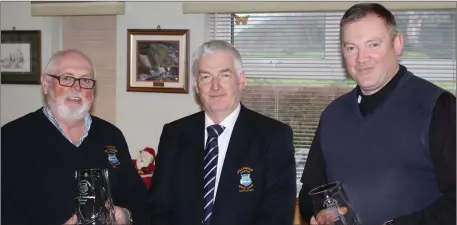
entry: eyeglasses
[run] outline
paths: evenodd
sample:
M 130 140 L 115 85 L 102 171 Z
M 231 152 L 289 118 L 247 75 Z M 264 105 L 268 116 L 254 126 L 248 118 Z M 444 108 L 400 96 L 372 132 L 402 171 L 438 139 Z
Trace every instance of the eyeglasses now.
M 95 86 L 96 82 L 95 80 L 87 78 L 77 78 L 69 76 L 58 76 L 49 74 L 45 74 L 47 75 L 58 80 L 59 84 L 62 86 L 68 87 L 72 87 L 75 83 L 77 81 L 79 82 L 79 86 L 84 89 L 91 89 Z

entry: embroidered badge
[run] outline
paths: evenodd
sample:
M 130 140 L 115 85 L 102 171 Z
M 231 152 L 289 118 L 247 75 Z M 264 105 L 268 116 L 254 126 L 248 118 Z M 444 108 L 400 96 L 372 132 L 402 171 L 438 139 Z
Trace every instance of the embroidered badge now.
M 120 165 L 120 163 L 116 155 L 117 150 L 118 151 L 115 146 L 104 146 L 106 147 L 105 154 L 106 152 L 108 156 L 108 160 L 113 167 L 114 168 L 115 168 Z
M 247 192 L 254 191 L 254 185 L 251 176 L 253 169 L 248 167 L 241 167 L 237 172 L 240 176 L 239 192 Z

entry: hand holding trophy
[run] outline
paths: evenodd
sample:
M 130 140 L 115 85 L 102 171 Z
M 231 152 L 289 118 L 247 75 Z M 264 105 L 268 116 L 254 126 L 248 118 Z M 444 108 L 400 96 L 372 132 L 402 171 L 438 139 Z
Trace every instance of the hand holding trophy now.
M 315 188 L 309 192 L 309 196 L 313 199 L 314 208 L 316 213 L 313 217 L 310 222 L 311 225 L 360 225 L 362 224 L 347 198 L 342 186 L 339 182 L 332 182 Z

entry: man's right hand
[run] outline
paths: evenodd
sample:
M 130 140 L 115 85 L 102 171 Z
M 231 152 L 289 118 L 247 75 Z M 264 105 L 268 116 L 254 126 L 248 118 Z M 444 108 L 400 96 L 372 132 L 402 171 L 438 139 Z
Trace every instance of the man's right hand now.
M 335 216 L 337 215 L 334 215 L 327 210 L 323 210 L 318 213 L 317 218 L 313 216 L 310 221 L 310 225 L 333 225 L 335 220 Z M 348 211 L 349 210 L 345 207 L 340 207 L 339 209 L 338 207 L 339 214 L 342 215 L 346 214 Z
M 74 215 L 68 220 L 63 224 L 65 225 L 73 225 L 77 224 L 77 218 L 76 214 L 72 214 Z

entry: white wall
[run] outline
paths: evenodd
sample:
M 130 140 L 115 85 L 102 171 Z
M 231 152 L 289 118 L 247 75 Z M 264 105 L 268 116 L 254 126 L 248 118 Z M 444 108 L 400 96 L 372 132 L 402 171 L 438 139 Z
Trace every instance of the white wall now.
M 42 55 L 42 68 L 45 67 L 47 59 L 49 59 L 53 52 L 58 50 L 60 47 L 59 20 L 55 18 L 35 17 L 30 17 L 30 2 L 1 2 L 1 8 L 0 21 L 2 30 L 11 30 L 14 26 L 18 30 L 25 30 L 29 29 L 34 30 L 42 30 L 42 43 L 41 47 Z M 35 110 L 42 106 L 42 97 L 40 87 L 40 85 L 10 85 L 2 84 L 0 98 L 1 96 L 1 125 L 2 125 L 25 114 Z
M 190 85 L 191 94 L 142 93 L 126 91 L 127 71 L 127 29 L 136 28 L 154 29 L 159 25 L 164 29 L 189 29 L 190 43 L 189 41 L 190 55 L 205 40 L 204 15 L 192 14 L 182 15 L 182 2 L 126 2 L 126 14 L 117 17 L 117 30 L 116 113 L 116 124 L 123 132 L 126 138 L 133 158 L 137 157 L 138 151 L 147 146 L 157 149 L 159 138 L 164 124 L 198 111 L 199 107 L 194 100 L 193 91 Z M 11 29 L 12 25 L 19 29 L 42 29 L 42 44 L 43 68 L 53 52 L 60 49 L 60 25 L 58 17 L 54 18 L 50 17 L 44 18 L 30 16 L 30 2 L 1 2 L 1 29 Z M 1 121 L 2 125 L 29 112 L 34 111 L 42 105 L 41 92 L 38 85 L 34 86 L 18 85 L 1 85 Z
M 138 151 L 148 145 L 156 149 L 158 144 L 163 125 L 168 122 L 198 111 L 198 105 L 194 102 L 193 90 L 188 94 L 150 93 L 126 92 L 127 72 L 127 29 L 156 29 L 159 24 L 162 29 L 189 29 L 189 45 L 191 54 L 204 40 L 205 35 L 204 28 L 204 15 L 188 14 L 182 15 L 182 2 L 126 2 L 126 15 L 118 16 L 117 27 L 117 82 L 116 123 L 123 132 L 129 144 L 130 150 L 134 155 L 131 156 L 135 158 Z

